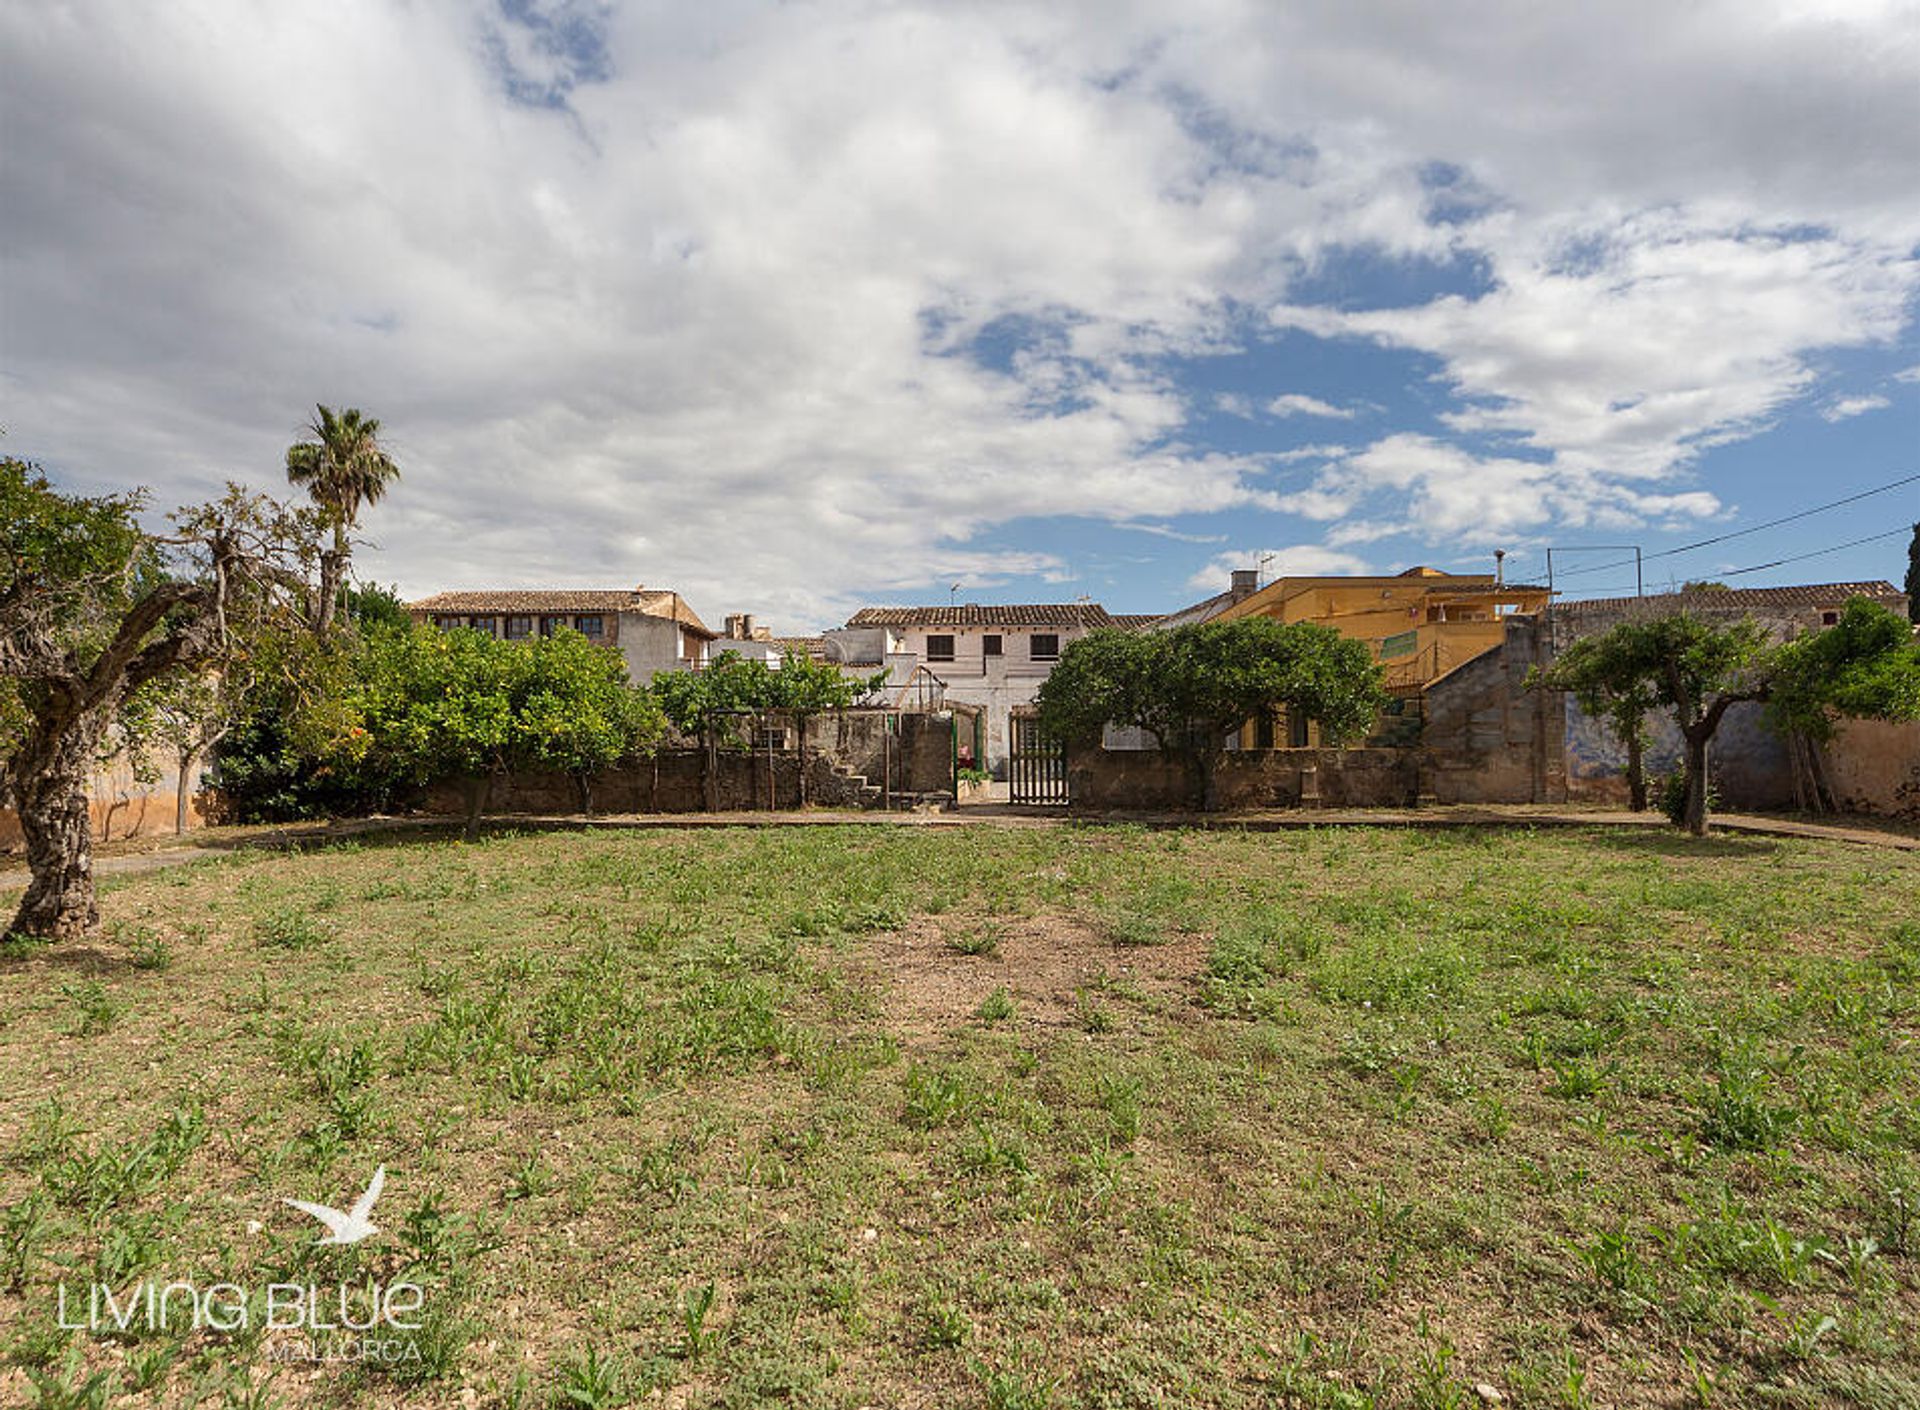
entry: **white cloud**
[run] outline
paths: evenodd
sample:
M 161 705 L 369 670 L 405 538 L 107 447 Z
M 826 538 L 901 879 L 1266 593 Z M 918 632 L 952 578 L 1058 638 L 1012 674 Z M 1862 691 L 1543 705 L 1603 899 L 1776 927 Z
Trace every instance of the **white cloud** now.
M 684 7 L 541 6 L 538 32 L 466 0 L 306 7 L 86 0 L 0 9 L 0 307 L 0 415 L 8 445 L 83 484 L 150 482 L 167 503 L 235 474 L 268 485 L 311 400 L 362 405 L 386 421 L 406 479 L 368 521 L 367 571 L 416 591 L 476 584 L 657 582 L 682 589 L 708 614 L 749 608 L 786 627 L 831 620 L 866 598 L 1063 569 L 1060 554 L 1000 545 L 997 526 L 1048 515 L 1128 521 L 1253 508 L 1470 538 L 1699 512 L 1712 498 L 1681 483 L 1698 448 L 1749 433 L 1813 384 L 1813 350 L 1885 342 L 1906 318 L 1920 228 L 1920 31 L 1906 12 L 1664 4 L 1378 10 L 1221 0 Z M 1160 361 L 1235 347 L 1237 309 L 1271 307 L 1294 325 L 1429 355 L 1457 400 L 1443 434 L 1402 428 L 1332 461 L 1307 487 L 1275 490 L 1272 454 L 1218 454 L 1187 439 L 1196 397 Z M 1288 292 L 1353 248 L 1485 269 L 1489 292 L 1405 310 L 1292 310 Z M 971 357 L 974 338 L 1018 328 L 1005 358 Z
M 1602 478 L 1654 478 L 1674 472 L 1703 447 L 1748 435 L 1813 381 L 1805 356 L 1817 348 L 1887 341 L 1902 327 L 1904 302 L 1920 284 L 1920 264 L 1903 253 L 1827 238 L 1715 229 L 1669 211 L 1616 225 L 1604 249 L 1582 243 L 1600 236 L 1591 226 L 1547 240 L 1496 235 L 1489 243 L 1497 283 L 1480 298 L 1449 296 L 1412 308 L 1353 313 L 1280 306 L 1273 320 L 1330 336 L 1359 336 L 1436 355 L 1465 407 L 1442 417 L 1460 435 L 1494 435 L 1551 456 L 1556 468 Z M 1584 262 L 1567 266 L 1577 249 Z
M 1888 407 L 1892 404 L 1888 397 L 1876 394 L 1840 397 L 1835 399 L 1820 410 L 1821 419 L 1834 423 Z
M 1217 555 L 1189 579 L 1187 586 L 1194 591 L 1211 594 L 1226 591 L 1232 571 L 1258 568 L 1263 584 L 1279 577 L 1301 576 L 1363 575 L 1371 572 L 1368 563 L 1357 556 L 1318 545 L 1302 544 L 1283 548 L 1251 549 Z
M 1191 533 L 1178 530 L 1169 525 L 1121 522 L 1112 526 L 1120 530 L 1143 533 L 1184 543 L 1214 543 L 1224 541 L 1225 535 Z
M 1278 464 L 1288 464 L 1301 461 L 1335 458 L 1347 453 L 1348 447 L 1342 444 L 1323 443 L 1304 446 L 1270 454 L 1267 458 Z
M 1904 369 L 1894 374 L 1894 380 L 1905 383 L 1920 383 L 1920 364 Z
M 1434 544 L 1506 547 L 1534 543 L 1549 525 L 1583 528 L 1621 528 L 1653 518 L 1678 519 L 1717 514 L 1720 501 L 1708 492 L 1660 493 L 1546 460 L 1476 453 L 1426 435 L 1397 432 L 1321 471 L 1311 488 L 1284 498 L 1288 507 L 1310 519 L 1342 519 L 1368 505 L 1393 506 L 1399 514 L 1395 522 Z M 1358 542 L 1365 538 L 1329 536 L 1329 542 Z
M 1337 419 L 1353 419 L 1355 411 L 1303 394 L 1292 393 L 1279 396 L 1267 403 L 1266 410 L 1273 416 L 1284 418 L 1296 416 L 1306 416 Z

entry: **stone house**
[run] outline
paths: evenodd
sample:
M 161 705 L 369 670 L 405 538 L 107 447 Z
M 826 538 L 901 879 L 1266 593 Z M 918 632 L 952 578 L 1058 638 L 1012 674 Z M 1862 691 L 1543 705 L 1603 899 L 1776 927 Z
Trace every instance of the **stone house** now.
M 412 619 L 444 629 L 468 628 L 505 640 L 523 640 L 568 628 L 621 652 L 633 683 L 643 686 L 661 671 L 696 669 L 707 660 L 715 637 L 678 592 L 640 587 L 629 590 L 495 590 L 444 592 L 407 604 Z

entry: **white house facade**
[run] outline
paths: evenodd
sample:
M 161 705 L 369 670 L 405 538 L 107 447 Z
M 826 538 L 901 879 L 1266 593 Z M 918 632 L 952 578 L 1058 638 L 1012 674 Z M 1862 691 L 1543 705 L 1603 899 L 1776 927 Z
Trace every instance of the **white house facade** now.
M 982 707 L 986 717 L 984 766 L 1000 773 L 1009 752 L 1012 716 L 1033 705 L 1038 689 L 1071 641 L 1101 627 L 1138 628 L 1154 617 L 1117 617 L 1095 603 L 882 607 L 859 610 L 843 627 L 825 632 L 823 649 L 828 659 L 850 666 L 886 666 L 893 680 L 905 680 L 919 671 L 943 682 L 945 701 Z

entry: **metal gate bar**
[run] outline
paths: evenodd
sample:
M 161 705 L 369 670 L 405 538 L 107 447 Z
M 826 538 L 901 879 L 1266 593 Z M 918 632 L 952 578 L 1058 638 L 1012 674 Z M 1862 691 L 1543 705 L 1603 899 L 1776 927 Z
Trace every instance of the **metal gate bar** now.
M 1069 802 L 1064 745 L 1041 730 L 1038 719 L 1028 716 L 1015 716 L 1010 720 L 1009 799 L 1011 803 L 1063 806 Z

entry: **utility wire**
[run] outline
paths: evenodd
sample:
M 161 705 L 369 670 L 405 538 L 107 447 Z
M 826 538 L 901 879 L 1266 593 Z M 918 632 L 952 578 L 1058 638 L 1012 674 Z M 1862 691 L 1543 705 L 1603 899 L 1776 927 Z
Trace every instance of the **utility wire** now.
M 1822 556 L 1871 543 L 1908 535 L 1912 531 L 1906 528 L 1899 528 L 1836 545 L 1751 566 L 1727 570 L 1716 575 L 1721 578 L 1745 575 Z M 1585 592 L 1595 597 L 1611 593 L 1625 593 L 1631 584 L 1604 589 L 1590 589 Z
M 1807 553 L 1778 559 L 1768 563 L 1728 571 L 1719 576 L 1731 577 L 1756 572 L 1836 552 L 1866 544 L 1909 534 L 1911 530 L 1907 528 L 1900 528 Z
M 1914 474 L 1883 485 L 1744 529 L 1733 531 L 1657 553 L 1645 555 L 1640 561 L 1649 562 L 1721 543 L 1789 523 L 1868 498 L 1920 481 L 1920 474 Z M 1569 577 L 1599 572 L 1633 564 L 1636 560 L 1620 560 L 1606 564 L 1580 567 L 1556 576 Z

